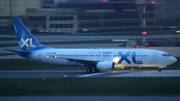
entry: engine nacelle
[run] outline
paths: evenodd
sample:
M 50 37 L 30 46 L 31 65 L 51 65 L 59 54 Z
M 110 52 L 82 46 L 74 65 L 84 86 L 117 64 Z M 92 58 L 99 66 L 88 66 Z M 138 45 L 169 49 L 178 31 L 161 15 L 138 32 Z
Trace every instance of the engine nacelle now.
M 114 62 L 110 61 L 101 61 L 103 62 L 99 62 L 96 64 L 96 68 L 99 70 L 103 70 L 114 69 Z

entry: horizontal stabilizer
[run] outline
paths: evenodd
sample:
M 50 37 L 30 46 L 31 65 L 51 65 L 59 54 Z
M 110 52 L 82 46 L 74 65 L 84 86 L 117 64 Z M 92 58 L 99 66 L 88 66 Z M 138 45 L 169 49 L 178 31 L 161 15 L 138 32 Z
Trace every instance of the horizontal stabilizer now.
M 24 53 L 29 54 L 31 52 L 25 51 L 17 50 L 5 49 L 4 50 L 13 52 L 20 53 Z

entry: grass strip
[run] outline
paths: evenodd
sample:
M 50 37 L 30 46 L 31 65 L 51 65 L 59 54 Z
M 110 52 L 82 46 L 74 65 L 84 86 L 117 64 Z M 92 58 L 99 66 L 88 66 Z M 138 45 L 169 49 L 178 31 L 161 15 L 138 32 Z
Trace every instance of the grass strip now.
M 85 70 L 86 68 L 78 66 L 59 66 L 47 64 L 36 62 L 35 61 L 31 61 L 24 59 L 1 59 L 0 62 L 0 70 L 73 70 L 71 69 L 75 70 L 73 69 L 78 70 Z
M 154 96 L 152 95 L 161 96 L 175 96 L 180 95 L 180 78 L 178 77 L 170 78 L 172 77 L 158 78 L 153 78 L 145 77 L 143 78 L 48 78 L 44 79 L 40 78 L 15 78 L 5 79 L 1 78 L 0 81 L 1 81 L 0 86 L 0 95 L 3 96 L 47 96 L 45 95 L 54 96 L 74 96 L 78 95 L 105 96 L 119 95 L 124 96 L 150 96 L 148 95 Z
M 0 44 L 0 48 L 8 47 L 12 47 L 17 46 L 18 48 L 18 43 L 10 43 L 6 44 Z
M 78 33 L 74 34 L 68 33 L 33 33 L 33 35 L 56 35 L 65 36 L 63 35 L 68 36 L 118 36 L 131 35 L 132 36 L 137 35 L 141 35 L 141 32 L 143 31 L 121 31 L 119 32 L 105 32 L 95 33 L 97 32 L 93 33 L 94 32 L 88 33 Z M 159 31 L 149 31 L 147 32 L 149 36 L 150 35 L 167 35 L 167 33 L 170 34 L 177 34 L 175 30 L 163 30 L 165 31 L 161 30 Z
M 16 55 L 16 53 L 5 53 L 1 54 L 0 52 L 0 56 L 4 56 L 11 55 Z
M 47 45 L 60 44 L 94 44 L 107 43 L 115 43 L 111 41 L 113 40 L 93 40 L 91 41 L 75 41 L 61 42 L 41 42 L 42 44 Z M 7 47 L 18 46 L 18 44 L 16 43 L 11 43 L 9 44 L 0 44 L 0 47 Z
M 13 37 L 0 37 L 0 40 L 3 41 L 10 41 L 17 40 L 17 38 L 15 37 L 11 38 Z
M 115 43 L 111 41 L 113 40 L 91 40 L 89 41 L 75 41 L 61 42 L 43 42 L 41 43 L 47 45 L 52 44 L 93 44 L 106 43 Z

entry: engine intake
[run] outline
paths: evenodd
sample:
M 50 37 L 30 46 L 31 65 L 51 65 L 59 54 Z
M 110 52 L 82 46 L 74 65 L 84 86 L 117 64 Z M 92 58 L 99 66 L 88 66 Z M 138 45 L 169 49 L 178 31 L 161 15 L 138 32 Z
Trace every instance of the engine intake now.
M 103 62 L 99 62 L 96 64 L 96 68 L 99 70 L 105 70 L 114 69 L 114 62 L 110 61 L 101 61 Z

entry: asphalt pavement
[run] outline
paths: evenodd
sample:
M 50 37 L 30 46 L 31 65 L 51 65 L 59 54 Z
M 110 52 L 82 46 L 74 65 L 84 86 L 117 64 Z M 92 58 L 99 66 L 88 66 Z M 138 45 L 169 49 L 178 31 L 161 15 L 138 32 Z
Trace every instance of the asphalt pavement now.
M 112 70 L 102 71 L 98 73 L 86 73 L 86 70 L 21 70 L 23 71 L 18 70 L 16 71 L 0 71 L 0 78 L 46 78 L 51 77 L 60 78 L 69 77 L 86 78 L 91 77 L 96 78 L 105 77 L 103 78 L 120 77 L 180 77 L 180 70 L 163 70 L 160 72 L 159 72 L 156 70 Z

